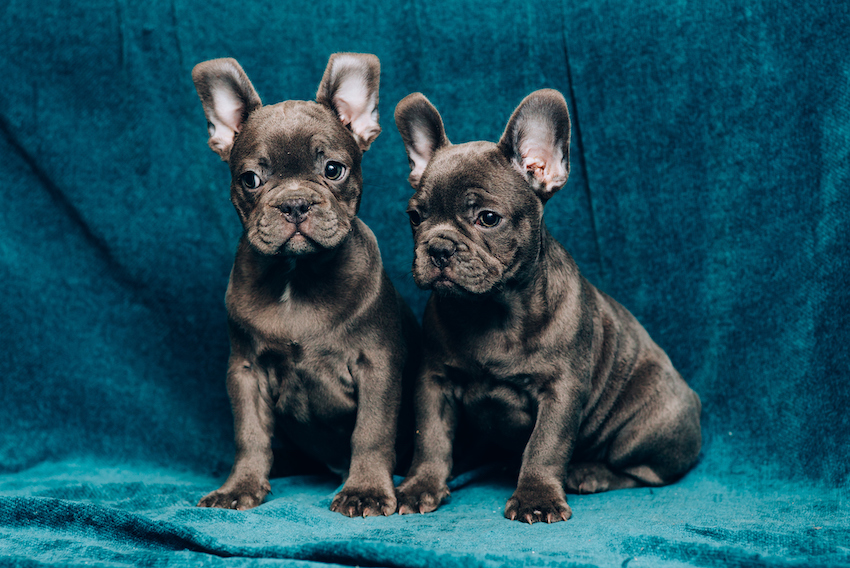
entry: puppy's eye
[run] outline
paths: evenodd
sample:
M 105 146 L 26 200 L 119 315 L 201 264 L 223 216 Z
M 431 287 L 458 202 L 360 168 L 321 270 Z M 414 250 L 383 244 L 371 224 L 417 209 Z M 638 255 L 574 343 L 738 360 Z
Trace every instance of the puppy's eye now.
M 502 217 L 496 213 L 492 211 L 482 211 L 477 218 L 476 223 L 485 227 L 490 228 L 494 227 L 500 223 Z
M 342 163 L 334 161 L 328 161 L 325 166 L 324 171 L 324 176 L 331 181 L 335 181 L 341 179 L 345 173 L 346 169 Z
M 414 210 L 409 210 L 407 213 L 410 219 L 411 225 L 415 227 L 421 224 L 422 219 L 418 211 Z
M 248 190 L 255 190 L 261 186 L 262 182 L 259 176 L 254 172 L 249 171 L 241 175 L 239 179 L 244 188 Z

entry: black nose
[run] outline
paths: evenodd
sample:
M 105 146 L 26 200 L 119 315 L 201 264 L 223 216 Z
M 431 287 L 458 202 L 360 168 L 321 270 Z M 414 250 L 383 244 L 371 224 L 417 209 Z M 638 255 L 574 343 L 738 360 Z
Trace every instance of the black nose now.
M 287 221 L 296 225 L 302 222 L 307 216 L 311 206 L 304 198 L 288 199 L 278 206 Z
M 456 254 L 457 250 L 455 243 L 449 240 L 440 238 L 430 243 L 428 250 L 432 263 L 441 270 L 448 266 L 450 259 Z

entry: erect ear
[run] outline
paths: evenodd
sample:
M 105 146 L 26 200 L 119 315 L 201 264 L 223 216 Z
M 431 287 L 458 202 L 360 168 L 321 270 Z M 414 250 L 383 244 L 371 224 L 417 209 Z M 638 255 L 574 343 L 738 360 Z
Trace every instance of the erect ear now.
M 404 143 L 408 157 L 411 170 L 409 181 L 413 188 L 418 189 L 422 174 L 436 151 L 442 147 L 451 145 L 445 134 L 441 116 L 437 110 L 422 93 L 412 93 L 399 102 L 395 110 L 395 121 Z
M 331 55 L 317 93 L 317 102 L 330 107 L 351 131 L 361 149 L 365 152 L 381 132 L 378 113 L 378 100 L 380 73 L 380 63 L 378 57 L 371 54 L 337 53 Z
M 240 132 L 245 121 L 250 113 L 261 107 L 262 103 L 250 81 L 237 61 L 231 58 L 222 58 L 207 61 L 197 64 L 192 71 L 192 78 L 202 103 L 208 123 L 210 148 L 221 156 L 222 161 L 228 161 L 236 133 Z
M 524 175 L 540 198 L 545 202 L 566 183 L 569 173 L 570 121 L 568 108 L 563 96 L 557 91 L 549 89 L 536 91 L 525 98 L 513 113 L 498 145 L 517 170 Z

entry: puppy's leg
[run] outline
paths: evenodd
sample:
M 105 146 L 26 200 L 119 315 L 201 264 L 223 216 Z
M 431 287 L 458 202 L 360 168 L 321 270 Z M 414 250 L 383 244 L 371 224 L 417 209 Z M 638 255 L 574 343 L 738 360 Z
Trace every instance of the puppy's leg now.
M 536 522 L 553 522 L 570 519 L 571 513 L 563 487 L 567 464 L 572 454 L 580 422 L 582 406 L 577 393 L 564 385 L 570 382 L 561 380 L 553 383 L 550 389 L 539 401 L 535 426 L 523 454 L 517 488 L 506 504 L 505 515 L 508 519 L 531 523 Z
M 395 464 L 395 447 L 398 415 L 401 401 L 401 375 L 403 364 L 395 354 L 380 352 L 358 366 L 355 377 L 358 395 L 356 420 L 351 439 L 351 460 L 347 478 L 342 489 L 333 499 L 330 509 L 350 517 L 364 516 L 392 515 L 396 509 L 396 498 L 391 474 Z
M 229 508 L 243 510 L 258 506 L 270 490 L 268 478 L 272 463 L 271 437 L 273 430 L 273 406 L 266 387 L 268 382 L 263 379 L 247 360 L 233 353 L 230 359 L 227 382 L 234 418 L 236 453 L 235 460 L 230 475 L 222 487 L 204 497 L 198 505 L 204 507 Z
M 701 409 L 699 398 L 677 377 L 662 374 L 660 380 L 656 382 L 655 391 L 659 394 L 654 404 L 644 405 L 620 430 L 608 449 L 605 463 L 588 463 L 570 464 L 566 485 L 569 490 L 579 493 L 594 493 L 623 488 L 647 486 L 662 486 L 673 482 L 692 466 L 701 448 L 701 434 L 699 418 Z
M 583 463 L 571 463 L 565 484 L 568 491 L 579 494 L 587 494 L 619 489 L 637 487 L 643 485 L 637 479 L 614 471 L 606 464 L 599 462 L 585 462 Z
M 452 467 L 452 447 L 457 418 L 457 401 L 445 384 L 445 377 L 426 372 L 417 383 L 415 399 L 416 424 L 413 459 L 409 474 L 397 489 L 399 514 L 433 512 L 450 493 L 446 483 Z
M 606 461 L 614 471 L 626 474 L 646 486 L 660 486 L 674 482 L 680 477 L 695 463 L 701 448 L 701 435 L 700 420 L 701 404 L 697 395 L 680 381 L 664 381 L 667 396 L 661 397 L 658 404 L 646 405 L 620 431 L 610 446 Z

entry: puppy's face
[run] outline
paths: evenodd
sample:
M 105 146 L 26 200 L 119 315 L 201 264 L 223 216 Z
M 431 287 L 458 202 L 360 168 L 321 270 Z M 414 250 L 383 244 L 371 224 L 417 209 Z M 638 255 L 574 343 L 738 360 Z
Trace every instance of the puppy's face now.
M 543 204 L 566 182 L 569 168 L 569 117 L 565 101 L 557 91 L 545 90 L 530 94 L 515 111 L 499 143 L 481 142 L 453 145 L 446 138 L 439 113 L 423 95 L 417 93 L 406 97 L 396 108 L 396 122 L 405 144 L 411 167 L 410 181 L 416 192 L 410 200 L 408 211 L 415 241 L 413 273 L 417 286 L 445 294 L 480 295 L 497 292 L 515 281 L 522 281 L 534 268 L 540 250 Z
M 362 155 L 379 133 L 377 106 L 380 68 L 376 56 L 344 53 L 332 55 L 319 88 L 316 102 L 290 101 L 264 107 L 248 78 L 234 59 L 220 59 L 199 63 L 193 71 L 193 78 L 207 117 L 210 136 L 209 146 L 231 165 L 231 199 L 238 213 L 248 240 L 255 250 L 265 255 L 300 256 L 338 247 L 348 235 L 359 206 L 362 183 L 360 164 Z
M 231 199 L 241 219 L 247 238 L 256 250 L 266 255 L 304 255 L 338 247 L 348 234 L 359 205 L 362 181 L 360 167 L 361 151 L 351 134 L 328 107 L 312 102 L 291 101 L 261 108 L 249 116 L 231 150 L 230 163 L 232 176 Z
M 485 141 L 445 147 L 437 152 L 422 177 L 417 191 L 410 200 L 408 209 L 415 240 L 413 275 L 418 286 L 441 293 L 466 294 L 485 294 L 516 277 L 535 256 L 535 243 L 539 242 L 543 206 L 526 182 L 494 144 Z

